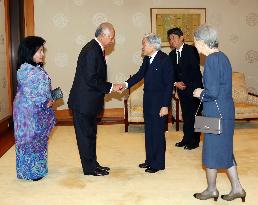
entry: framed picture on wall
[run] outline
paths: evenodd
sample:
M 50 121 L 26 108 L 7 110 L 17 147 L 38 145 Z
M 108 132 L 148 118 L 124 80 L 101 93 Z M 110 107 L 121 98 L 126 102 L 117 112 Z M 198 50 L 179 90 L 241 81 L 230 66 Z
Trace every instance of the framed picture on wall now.
M 186 43 L 192 44 L 194 40 L 193 38 L 193 34 L 196 28 L 202 24 L 206 23 L 206 8 L 152 8 L 150 9 L 151 17 L 151 30 L 154 34 L 155 33 L 161 37 L 162 45 L 162 47 L 168 47 L 169 43 L 167 37 L 167 31 L 172 28 L 175 27 L 180 27 L 184 34 L 184 38 Z

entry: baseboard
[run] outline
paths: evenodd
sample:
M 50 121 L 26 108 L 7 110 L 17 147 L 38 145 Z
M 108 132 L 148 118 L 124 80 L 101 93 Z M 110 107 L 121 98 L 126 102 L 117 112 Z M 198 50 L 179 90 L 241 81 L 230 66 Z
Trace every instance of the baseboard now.
M 0 158 L 13 146 L 15 142 L 13 130 L 11 129 L 9 129 L 3 133 L 1 131 L 0 142 Z
M 0 121 L 0 133 L 3 133 L 10 129 L 10 123 L 12 116 L 8 116 L 6 117 L 1 120 Z
M 1 120 L 0 121 L 0 157 L 2 157 L 14 144 L 14 137 L 12 123 L 12 116 L 7 116 L 7 117 Z
M 0 134 L 1 132 L 0 141 L 0 157 L 4 155 L 8 150 L 9 148 L 13 146 L 14 142 L 14 140 L 13 129 L 9 129 L 11 128 L 10 124 L 12 117 L 12 115 L 0 120 Z M 113 108 L 111 109 L 105 109 L 103 113 L 98 117 L 98 124 L 123 124 L 124 122 L 124 113 L 123 108 Z M 73 125 L 72 116 L 72 112 L 68 109 L 64 110 L 56 110 L 55 113 L 58 121 L 57 125 Z
M 108 108 L 110 109 L 106 109 L 98 116 L 98 120 L 99 118 L 98 124 L 123 124 L 124 122 L 124 109 L 122 108 Z M 63 109 L 65 110 L 55 110 L 55 113 L 58 121 L 57 125 L 73 125 L 72 117 L 72 113 L 71 110 L 67 109 Z

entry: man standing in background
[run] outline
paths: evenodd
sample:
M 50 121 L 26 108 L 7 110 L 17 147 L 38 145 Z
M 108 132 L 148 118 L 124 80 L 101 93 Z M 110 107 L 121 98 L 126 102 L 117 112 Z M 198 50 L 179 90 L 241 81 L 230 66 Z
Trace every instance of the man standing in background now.
M 184 147 L 184 149 L 190 150 L 199 147 L 200 137 L 200 133 L 194 132 L 194 126 L 195 114 L 197 110 L 199 103 L 199 99 L 193 97 L 192 92 L 197 88 L 202 88 L 202 77 L 200 69 L 200 60 L 199 55 L 197 49 L 193 46 L 184 43 L 184 38 L 182 30 L 179 28 L 173 28 L 169 30 L 168 29 L 167 34 L 170 46 L 173 48 L 169 55 L 172 61 L 173 65 L 175 69 L 175 82 L 174 84 L 177 90 L 180 101 L 181 108 L 182 112 L 183 123 L 183 131 L 184 135 L 182 140 L 174 145 L 177 147 Z
M 107 67 L 105 59 L 105 49 L 113 44 L 115 40 L 115 31 L 112 24 L 108 23 L 102 23 L 97 27 L 95 34 L 95 39 L 93 39 L 83 47 L 78 57 L 76 71 L 73 83 L 68 100 L 68 105 L 73 113 L 73 119 L 78 147 L 83 171 L 85 175 L 101 176 L 108 175 L 110 168 L 101 166 L 97 161 L 96 152 L 97 115 L 103 110 L 104 102 L 104 96 L 112 91 L 119 91 L 119 85 L 107 82 Z

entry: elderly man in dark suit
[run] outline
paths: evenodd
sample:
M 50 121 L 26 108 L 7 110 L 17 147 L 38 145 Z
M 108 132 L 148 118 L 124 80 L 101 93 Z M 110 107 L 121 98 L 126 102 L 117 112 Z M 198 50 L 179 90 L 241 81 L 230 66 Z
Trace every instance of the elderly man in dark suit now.
M 97 161 L 96 152 L 96 142 L 97 124 L 96 119 L 98 114 L 102 111 L 104 103 L 104 95 L 112 91 L 119 91 L 119 85 L 107 82 L 107 67 L 105 59 L 105 48 L 110 46 L 114 43 L 115 35 L 115 31 L 112 24 L 108 23 L 102 23 L 97 27 L 95 34 L 95 39 L 93 39 L 83 47 L 78 57 L 76 71 L 73 83 L 68 100 L 68 105 L 73 113 L 73 119 L 78 147 L 83 171 L 85 175 L 101 176 L 108 175 L 110 168 L 101 166 Z
M 173 86 L 173 69 L 171 61 L 168 56 L 168 55 L 161 51 L 160 52 L 161 44 L 160 38 L 154 34 L 147 34 L 142 41 L 142 46 L 143 62 L 138 72 L 126 81 L 123 86 L 129 88 L 144 78 L 144 89 L 143 104 L 145 128 L 145 140 L 146 158 L 145 162 L 139 165 L 140 168 L 145 168 L 145 172 L 150 173 L 154 173 L 160 170 L 165 170 L 165 152 L 166 148 L 165 133 L 165 125 L 167 118 L 168 108 L 171 103 L 172 90 Z
M 202 81 L 202 77 L 200 69 L 200 60 L 199 55 L 197 49 L 193 46 L 184 43 L 184 38 L 182 30 L 179 28 L 175 28 L 168 30 L 167 34 L 170 45 L 173 49 L 169 55 L 175 68 L 175 82 L 174 84 L 177 89 L 180 101 L 181 108 L 182 112 L 183 123 L 183 131 L 184 135 L 182 140 L 174 145 L 180 147 L 184 147 L 184 149 L 190 150 L 199 147 L 200 137 L 200 133 L 194 133 L 194 122 L 195 118 L 194 116 L 199 104 L 199 99 L 193 97 L 192 92 L 197 88 L 203 88 Z

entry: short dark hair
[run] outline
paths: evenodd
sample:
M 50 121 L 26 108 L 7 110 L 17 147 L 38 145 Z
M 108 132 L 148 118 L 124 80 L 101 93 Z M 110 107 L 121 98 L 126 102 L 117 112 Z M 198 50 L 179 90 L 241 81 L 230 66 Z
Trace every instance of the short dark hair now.
M 183 36 L 183 33 L 181 29 L 177 27 L 170 29 L 167 31 L 167 37 L 168 37 L 172 34 L 176 35 L 180 37 Z
M 17 71 L 23 63 L 28 63 L 35 66 L 38 65 L 37 63 L 33 61 L 33 57 L 40 47 L 43 46 L 46 41 L 41 37 L 37 36 L 27 36 L 29 37 L 25 37 L 21 42 L 18 49 L 18 54 Z M 41 63 L 40 65 L 42 66 L 43 64 Z

